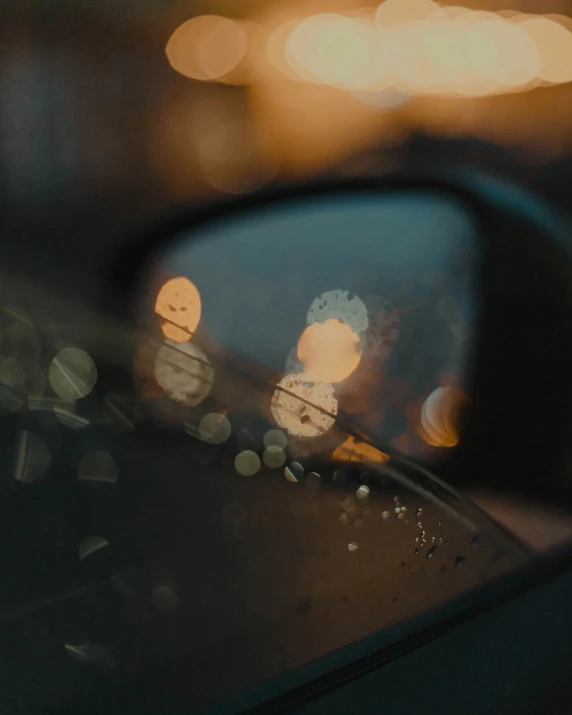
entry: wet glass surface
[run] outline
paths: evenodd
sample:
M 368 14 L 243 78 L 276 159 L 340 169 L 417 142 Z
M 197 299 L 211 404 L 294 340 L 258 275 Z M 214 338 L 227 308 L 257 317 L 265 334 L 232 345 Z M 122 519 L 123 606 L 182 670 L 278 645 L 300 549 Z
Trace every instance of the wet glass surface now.
M 5 684 L 1 696 L 6 711 L 56 708 L 118 682 L 160 674 L 171 696 L 190 707 L 209 705 L 436 607 L 521 564 L 527 556 L 473 507 L 423 468 L 390 453 L 390 429 L 379 442 L 367 439 L 355 426 L 366 413 L 350 410 L 342 391 L 351 383 L 353 395 L 381 394 L 410 363 L 391 357 L 410 353 L 413 337 L 398 348 L 410 311 L 392 295 L 399 312 L 400 337 L 391 332 L 396 322 L 383 297 L 372 312 L 351 298 L 352 310 L 335 313 L 339 296 L 327 301 L 329 314 L 314 319 L 328 286 L 303 294 L 290 326 L 279 314 L 266 324 L 266 358 L 228 345 L 216 330 L 210 301 L 217 292 L 189 287 L 185 274 L 173 295 L 163 292 L 172 275 L 158 281 L 133 365 L 120 362 L 119 345 L 130 329 L 103 319 L 81 307 L 14 280 L 4 283 L 0 316 L 0 574 L 0 650 Z M 398 403 L 412 419 L 409 440 L 433 450 L 449 450 L 462 435 L 456 420 L 463 381 L 440 382 L 440 373 L 455 365 L 462 376 L 465 340 L 451 354 L 415 379 L 417 401 Z M 421 310 L 432 311 L 438 296 L 431 287 Z M 179 308 L 177 321 L 163 317 L 170 304 Z M 288 351 L 303 334 L 305 340 L 288 363 Z M 332 361 L 315 349 L 329 340 Z M 454 273 L 465 294 L 472 281 Z M 374 391 L 376 370 L 387 376 Z M 378 350 L 368 337 L 381 334 Z M 335 281 L 332 290 L 351 290 Z M 448 244 L 441 258 L 456 252 Z M 96 324 L 104 341 L 93 338 Z M 318 340 L 308 329 L 317 324 Z M 237 287 L 236 304 L 244 299 Z

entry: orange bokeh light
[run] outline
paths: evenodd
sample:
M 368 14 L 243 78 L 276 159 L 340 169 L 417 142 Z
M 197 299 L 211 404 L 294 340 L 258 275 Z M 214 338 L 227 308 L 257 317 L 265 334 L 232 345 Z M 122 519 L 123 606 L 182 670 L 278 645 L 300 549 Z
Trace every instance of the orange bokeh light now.
M 180 343 L 190 340 L 200 321 L 201 313 L 201 301 L 199 292 L 195 285 L 186 277 L 177 277 L 167 281 L 161 288 L 157 296 L 155 304 L 155 312 L 164 319 L 162 326 L 162 330 L 165 336 L 175 342 Z
M 189 78 L 200 80 L 222 80 L 236 70 L 246 56 L 248 45 L 248 35 L 245 29 L 237 22 L 228 18 L 214 15 L 205 15 L 190 19 L 178 27 L 171 36 L 166 47 L 166 54 L 169 62 L 176 71 Z
M 361 345 L 359 336 L 347 324 L 335 319 L 329 319 L 322 323 L 316 322 L 307 326 L 298 343 L 297 355 L 307 375 L 316 380 L 329 383 L 338 383 L 343 381 L 353 373 L 360 363 L 361 357 Z

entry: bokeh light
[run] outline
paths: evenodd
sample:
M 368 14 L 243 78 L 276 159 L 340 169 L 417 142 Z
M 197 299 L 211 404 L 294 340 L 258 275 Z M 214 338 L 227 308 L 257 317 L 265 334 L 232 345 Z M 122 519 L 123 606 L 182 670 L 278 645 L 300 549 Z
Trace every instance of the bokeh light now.
M 298 343 L 297 355 L 304 368 L 304 372 L 312 378 L 323 382 L 338 383 L 343 381 L 353 373 L 360 363 L 361 355 L 361 346 L 359 337 L 350 326 L 335 319 L 329 319 L 321 323 L 312 323 L 305 329 Z
M 73 402 L 86 396 L 92 392 L 97 380 L 97 370 L 94 362 L 88 353 L 81 349 L 74 347 L 67 347 L 57 352 L 50 365 L 48 375 L 50 384 L 54 392 L 64 401 Z
M 200 321 L 201 313 L 201 301 L 199 292 L 195 285 L 187 277 L 177 277 L 167 281 L 160 289 L 155 302 L 155 312 L 164 319 L 162 330 L 165 336 L 174 342 L 179 343 L 188 341 L 195 332 Z
M 460 431 L 463 415 L 469 403 L 468 398 L 462 390 L 451 387 L 439 387 L 430 394 L 423 404 L 420 417 L 419 434 L 429 445 L 446 448 L 451 448 L 458 444 L 460 436 Z
M 246 30 L 237 22 L 228 18 L 214 15 L 205 15 L 190 19 L 177 28 L 168 41 L 166 48 L 167 58 L 174 70 L 187 77 L 199 80 L 222 80 L 236 69 L 244 59 L 248 48 L 248 36 Z
M 461 7 L 442 7 L 429 0 L 385 0 L 377 9 L 374 21 L 361 14 L 319 14 L 286 23 L 273 33 L 268 47 L 269 59 L 281 72 L 304 81 L 361 92 L 392 89 L 409 94 L 467 97 L 477 97 L 530 89 L 540 82 L 557 83 L 572 81 L 572 32 L 559 17 L 524 16 L 516 12 L 482 12 Z M 279 46 L 283 57 L 277 60 Z
M 389 460 L 389 456 L 376 448 L 364 442 L 356 440 L 353 436 L 349 436 L 346 440 L 335 449 L 332 456 L 335 461 L 354 462 L 362 463 L 369 462 L 380 464 Z
M 286 375 L 278 384 L 271 401 L 271 411 L 278 425 L 296 437 L 317 437 L 326 433 L 333 426 L 338 409 L 338 404 L 332 385 L 328 383 L 315 381 L 305 374 L 299 375 Z
M 363 302 L 354 294 L 346 290 L 334 290 L 323 293 L 313 301 L 307 315 L 307 324 L 334 319 L 349 325 L 353 331 L 358 334 L 362 333 L 367 329 L 369 322 L 367 309 Z
M 201 349 L 189 342 L 178 344 L 168 340 L 158 349 L 154 365 L 154 374 L 156 381 L 169 397 L 175 401 L 187 406 L 197 406 L 207 398 L 211 391 L 214 379 L 214 371 L 205 354 Z

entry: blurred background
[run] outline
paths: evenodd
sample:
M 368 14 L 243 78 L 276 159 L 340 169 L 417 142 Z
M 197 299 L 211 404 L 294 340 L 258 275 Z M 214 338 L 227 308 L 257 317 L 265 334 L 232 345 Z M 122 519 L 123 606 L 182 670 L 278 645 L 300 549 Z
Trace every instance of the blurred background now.
M 41 277 L 65 266 L 65 283 L 81 288 L 109 256 L 123 232 L 180 203 L 249 193 L 272 183 L 302 181 L 321 174 L 364 175 L 387 171 L 405 160 L 439 157 L 470 161 L 507 174 L 547 194 L 567 208 L 569 179 L 572 175 L 572 0 L 469 0 L 463 7 L 439 6 L 429 0 L 390 0 L 366 7 L 361 0 L 312 0 L 298 1 L 248 0 L 239 5 L 221 0 L 100 0 L 3 0 L 0 51 L 0 191 L 3 196 L 0 223 L 5 259 Z

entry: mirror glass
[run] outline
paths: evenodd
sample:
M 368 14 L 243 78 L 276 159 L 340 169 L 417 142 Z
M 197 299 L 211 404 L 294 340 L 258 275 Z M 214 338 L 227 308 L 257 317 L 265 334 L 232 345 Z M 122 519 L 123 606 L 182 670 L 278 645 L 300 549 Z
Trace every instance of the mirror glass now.
M 166 359 L 175 352 L 205 350 L 239 363 L 334 413 L 348 416 L 352 425 L 414 457 L 430 461 L 459 442 L 459 416 L 467 405 L 467 381 L 479 310 L 475 282 L 478 265 L 478 243 L 475 224 L 464 208 L 447 196 L 408 193 L 388 196 L 366 195 L 288 203 L 224 218 L 177 237 L 164 251 L 147 281 L 141 314 L 141 322 L 167 341 L 161 352 Z M 167 359 L 155 368 L 157 383 L 180 404 L 195 405 L 207 397 L 207 385 L 187 395 L 185 378 L 177 377 Z M 297 437 L 312 437 L 312 426 L 304 426 L 305 414 L 286 417 L 273 409 L 276 424 Z
M 138 517 L 133 539 L 151 561 L 169 563 L 178 603 L 145 639 L 147 658 L 181 657 L 194 680 L 170 678 L 170 688 L 190 704 L 212 701 L 297 668 L 372 634 L 391 634 L 391 626 L 424 613 L 521 563 L 526 555 L 478 511 L 424 468 L 462 441 L 463 417 L 471 407 L 468 380 L 480 306 L 476 289 L 479 260 L 479 229 L 463 207 L 445 195 L 413 193 L 322 198 L 270 205 L 225 216 L 188 230 L 162 246 L 142 281 L 137 306 L 141 337 L 134 368 L 139 397 L 137 408 L 154 425 L 129 472 L 135 475 L 155 465 L 153 486 L 138 494 Z M 161 447 L 154 438 L 172 429 L 175 438 Z

